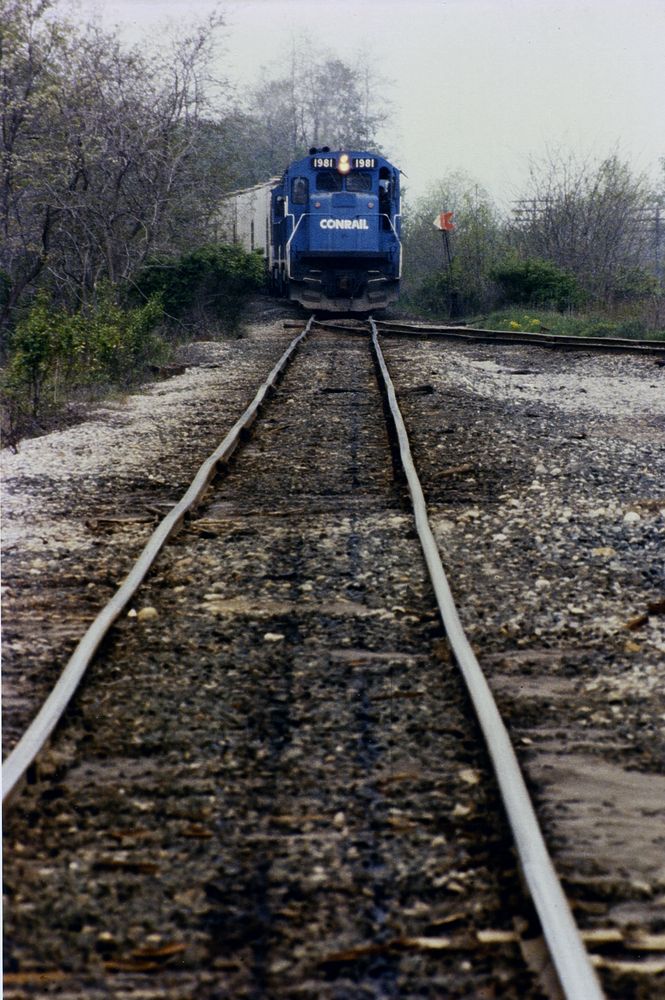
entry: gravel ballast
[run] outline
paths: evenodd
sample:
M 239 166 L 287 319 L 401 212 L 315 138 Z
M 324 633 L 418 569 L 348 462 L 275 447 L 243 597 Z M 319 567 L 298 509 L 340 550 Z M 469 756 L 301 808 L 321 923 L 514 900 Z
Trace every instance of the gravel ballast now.
M 650 359 L 388 339 L 386 349 L 447 571 L 468 632 L 506 718 L 579 920 L 589 930 L 619 929 L 620 945 L 598 951 L 609 996 L 657 997 L 662 987 L 658 949 L 646 951 L 663 930 L 665 881 L 662 859 L 665 711 L 662 692 L 665 427 L 661 371 Z M 323 994 L 315 947 L 296 948 L 290 961 L 276 951 L 271 966 L 210 953 L 210 941 L 220 937 L 219 912 L 232 913 L 238 894 L 254 898 L 253 909 L 237 908 L 236 951 L 256 932 L 257 902 L 273 883 L 258 884 L 251 849 L 235 863 L 221 851 L 218 874 L 201 893 L 180 888 L 177 909 L 162 928 L 141 924 L 138 908 L 126 929 L 88 925 L 85 949 L 63 965 L 82 975 L 91 957 L 117 966 L 114 990 L 121 996 L 120 975 L 139 975 L 131 949 L 162 967 L 190 911 L 200 921 L 174 995 L 243 995 L 261 983 L 291 983 L 273 995 L 371 996 L 351 984 L 353 963 L 362 962 L 352 916 L 333 894 L 354 869 L 354 851 L 372 851 L 408 896 L 419 870 L 465 889 L 465 879 L 479 884 L 477 924 L 499 923 L 504 885 L 494 885 L 470 836 L 495 806 L 474 791 L 482 761 L 469 746 L 449 789 L 436 785 L 429 766 L 446 753 L 435 734 L 442 711 L 435 677 L 453 670 L 442 651 L 427 667 L 423 658 L 438 641 L 422 567 L 403 561 L 402 538 L 410 535 L 408 515 L 378 496 L 386 486 L 380 466 L 362 479 L 364 387 L 337 385 L 334 364 L 323 369 L 316 391 L 322 401 L 356 393 L 355 455 L 347 466 L 358 496 L 375 496 L 374 508 L 341 513 L 319 484 L 314 498 L 301 483 L 337 444 L 336 410 L 319 431 L 323 451 L 277 466 L 273 507 L 232 487 L 196 528 L 202 560 L 223 526 L 235 538 L 220 574 L 214 559 L 199 580 L 194 617 L 202 627 L 201 658 L 188 711 L 203 720 L 207 698 L 221 698 L 211 667 L 220 643 L 236 666 L 219 711 L 255 718 L 245 736 L 257 754 L 256 811 L 238 799 L 227 833 L 237 847 L 244 823 L 255 850 L 284 825 L 296 823 L 281 861 L 286 886 L 301 858 L 303 813 L 311 868 L 278 904 L 322 942 L 337 985 Z M 6 743 L 11 746 L 89 618 L 122 576 L 163 510 L 180 497 L 200 461 L 217 444 L 292 336 L 278 323 L 263 323 L 241 342 L 193 345 L 188 371 L 120 404 L 99 409 L 89 423 L 22 444 L 19 455 L 5 454 L 5 571 Z M 171 631 L 171 613 L 159 603 L 171 590 L 174 610 L 194 574 L 183 551 L 177 572 L 161 571 L 121 627 L 130 663 L 145 655 L 133 650 L 137 627 L 150 636 L 148 660 L 168 679 L 164 698 L 178 702 L 176 677 L 190 639 Z M 433 965 L 404 946 L 400 962 L 383 973 L 407 996 L 405 982 L 431 981 L 435 990 L 494 989 L 494 996 L 527 996 L 498 959 L 484 956 L 475 987 L 459 963 Z M 221 777 L 181 755 L 173 773 L 187 800 L 180 815 L 169 805 L 166 851 L 182 851 L 182 837 L 205 846 L 216 827 L 206 797 Z M 68 760 L 74 744 L 87 744 L 99 704 L 91 686 L 64 748 L 66 798 L 51 809 L 56 826 L 84 830 L 72 795 L 82 793 L 85 812 L 93 809 L 89 785 L 107 786 L 111 809 L 113 774 Z M 138 855 L 142 795 L 117 853 L 89 854 L 82 840 L 78 862 L 89 873 L 82 913 Z M 389 929 L 393 941 L 433 940 L 456 914 L 423 895 L 405 905 L 411 915 Z M 411 844 L 403 857 L 379 838 L 367 848 L 361 814 L 338 798 L 323 762 L 338 760 L 339 781 L 362 792 L 379 828 Z M 441 864 L 440 831 L 423 839 L 419 827 L 435 804 L 467 827 L 462 853 Z M 296 417 L 287 398 L 248 458 L 262 463 Z M 150 799 L 155 780 L 148 766 L 156 745 L 139 724 L 144 751 L 116 748 L 117 759 L 137 758 L 135 780 Z M 386 875 L 365 882 L 369 936 L 381 934 Z M 242 578 L 251 564 L 263 582 L 259 616 L 244 604 Z M 296 915 L 293 892 L 331 900 L 328 916 Z M 232 740 L 223 748 L 226 787 L 248 751 Z M 393 754 L 377 800 L 375 765 L 388 732 Z M 20 969 L 43 968 L 49 948 L 31 961 L 19 939 Z M 300 532 L 282 523 L 282 500 L 300 511 Z M 323 648 L 332 649 L 316 681 L 308 673 Z M 267 702 L 260 679 L 282 677 Z M 393 591 L 390 604 L 372 596 L 388 580 Z M 311 731 L 318 726 L 331 742 L 318 750 Z M 210 980 L 196 978 L 196 961 L 208 962 Z M 324 582 L 328 571 L 339 573 L 332 596 Z M 21 841 L 20 826 L 9 830 L 9 850 Z M 93 738 L 113 744 L 113 716 L 108 733 Z M 138 705 L 147 697 L 139 683 L 133 695 Z M 232 993 L 215 993 L 223 979 Z M 237 634 L 228 622 L 246 622 Z

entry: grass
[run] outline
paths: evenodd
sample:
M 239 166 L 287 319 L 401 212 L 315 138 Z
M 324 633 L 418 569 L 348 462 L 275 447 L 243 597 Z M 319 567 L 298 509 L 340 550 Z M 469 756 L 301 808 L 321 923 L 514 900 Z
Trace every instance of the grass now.
M 612 309 L 596 309 L 559 311 L 545 307 L 528 306 L 521 304 L 475 313 L 470 312 L 456 316 L 454 322 L 462 321 L 471 326 L 497 330 L 529 332 L 550 332 L 554 334 L 585 337 L 608 337 L 643 340 L 665 341 L 665 295 L 659 295 L 650 299 L 616 306 Z M 391 314 L 398 318 L 420 318 L 423 322 L 446 323 L 450 321 L 445 302 L 441 302 L 439 310 L 430 304 L 426 308 L 418 295 L 405 288 L 398 303 L 391 308 Z
M 649 329 L 644 321 L 635 317 L 622 317 L 612 318 L 600 313 L 562 313 L 554 311 L 517 306 L 467 318 L 468 325 L 505 331 L 540 332 L 550 332 L 554 334 L 585 337 L 612 337 L 630 339 L 665 340 L 665 329 L 655 331 Z

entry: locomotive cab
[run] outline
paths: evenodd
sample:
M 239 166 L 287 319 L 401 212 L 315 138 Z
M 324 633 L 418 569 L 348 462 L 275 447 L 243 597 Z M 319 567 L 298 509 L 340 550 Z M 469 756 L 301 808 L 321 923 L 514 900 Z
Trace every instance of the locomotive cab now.
M 371 153 L 313 150 L 309 156 L 291 165 L 272 194 L 272 235 L 270 270 L 274 290 L 308 307 L 355 312 L 381 308 L 397 297 L 401 268 L 399 173 L 385 158 Z

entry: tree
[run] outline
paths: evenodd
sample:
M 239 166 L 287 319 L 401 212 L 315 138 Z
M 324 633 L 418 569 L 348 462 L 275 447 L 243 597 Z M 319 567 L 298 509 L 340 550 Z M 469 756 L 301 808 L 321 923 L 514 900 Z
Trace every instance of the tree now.
M 43 196 L 43 177 L 49 157 L 41 142 L 44 124 L 55 111 L 54 91 L 58 68 L 61 64 L 64 41 L 57 25 L 43 18 L 51 6 L 50 0 L 0 0 L 0 113 L 2 145 L 2 174 L 0 192 L 0 265 L 6 277 L 0 322 L 9 314 L 25 289 L 41 274 L 51 242 L 53 219 L 52 207 Z
M 407 201 L 403 233 L 405 266 L 404 283 L 407 292 L 435 311 L 444 308 L 448 297 L 454 292 L 461 311 L 471 311 L 486 306 L 495 292 L 490 273 L 498 257 L 502 245 L 501 226 L 498 213 L 489 195 L 474 179 L 462 172 L 454 172 L 443 179 L 411 207 Z M 455 228 L 451 236 L 453 254 L 452 287 L 445 263 L 441 233 L 434 227 L 434 219 L 442 210 L 453 211 Z
M 264 177 L 280 173 L 290 161 L 306 154 L 311 145 L 380 150 L 379 131 L 388 119 L 389 105 L 385 93 L 388 84 L 374 73 L 366 58 L 356 64 L 349 64 L 331 53 L 317 49 L 309 39 L 293 40 L 287 71 L 275 76 L 265 69 L 249 103 L 249 113 L 258 127 L 254 136 L 253 153 L 264 169 Z
M 647 258 L 648 233 L 643 223 L 649 204 L 649 192 L 644 178 L 633 176 L 629 166 L 612 154 L 596 164 L 578 161 L 575 157 L 555 154 L 539 164 L 532 164 L 529 189 L 519 203 L 512 231 L 512 240 L 522 256 L 547 260 L 573 273 L 591 298 L 608 304 L 612 302 L 627 273 L 643 267 Z
M 210 186 L 221 185 L 220 171 L 204 173 L 211 157 L 203 164 L 196 153 L 209 136 L 206 95 L 207 67 L 212 37 L 223 21 L 215 14 L 161 57 L 124 50 L 116 37 L 89 26 L 81 30 L 50 16 L 51 0 L 1 0 L 0 53 L 2 57 L 2 160 L 0 273 L 4 272 L 0 324 L 9 322 L 18 304 L 39 285 L 48 287 L 55 301 L 72 307 L 89 304 L 101 282 L 129 283 L 150 254 L 206 240 L 215 196 Z

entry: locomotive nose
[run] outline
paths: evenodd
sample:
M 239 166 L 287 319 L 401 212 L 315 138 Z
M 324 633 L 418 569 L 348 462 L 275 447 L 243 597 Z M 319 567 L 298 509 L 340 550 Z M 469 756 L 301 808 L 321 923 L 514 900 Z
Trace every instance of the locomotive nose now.
M 368 201 L 366 193 L 361 194 L 345 191 L 324 195 L 319 193 L 311 205 L 309 230 L 310 250 L 316 252 L 377 252 L 379 248 L 379 236 L 378 217 L 373 200 Z
M 307 306 L 319 304 L 335 311 L 357 311 L 383 306 L 397 297 L 401 272 L 401 245 L 399 235 L 399 179 L 394 167 L 374 154 L 317 149 L 288 168 L 273 198 L 271 259 L 274 288 Z

